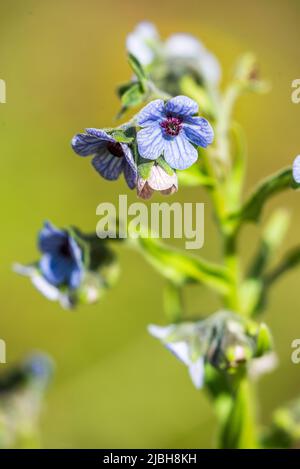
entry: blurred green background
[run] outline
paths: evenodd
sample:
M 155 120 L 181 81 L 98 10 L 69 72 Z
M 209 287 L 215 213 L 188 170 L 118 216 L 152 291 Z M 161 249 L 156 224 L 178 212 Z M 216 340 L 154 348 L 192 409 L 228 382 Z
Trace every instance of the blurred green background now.
M 125 36 L 140 21 L 145 19 L 155 22 L 163 37 L 175 32 L 189 32 L 196 35 L 219 57 L 224 69 L 224 83 L 230 75 L 235 60 L 241 53 L 252 50 L 259 58 L 263 76 L 269 78 L 273 86 L 267 96 L 246 96 L 238 104 L 237 117 L 247 132 L 249 150 L 248 187 L 267 174 L 289 164 L 299 152 L 300 105 L 291 104 L 291 81 L 299 76 L 299 45 L 300 4 L 298 0 L 211 1 L 193 0 L 138 1 L 68 0 L 2 0 L 0 7 L 0 78 L 7 82 L 7 104 L 0 105 L 1 241 L 2 250 L 0 267 L 1 289 L 0 337 L 6 341 L 8 365 L 32 350 L 44 350 L 54 357 L 57 367 L 55 380 L 49 391 L 41 422 L 43 446 L 83 448 L 146 447 L 150 448 L 209 447 L 214 433 L 215 418 L 204 393 L 195 390 L 187 376 L 187 370 L 146 333 L 147 323 L 164 324 L 162 305 L 163 280 L 135 253 L 119 249 L 122 274 L 118 285 L 97 305 L 69 312 L 46 300 L 27 281 L 11 272 L 12 261 L 28 262 L 37 258 L 35 236 L 43 221 L 49 219 L 59 226 L 73 224 L 94 232 L 97 221 L 95 208 L 101 201 L 117 201 L 118 193 L 128 193 L 123 180 L 113 184 L 100 179 L 88 162 L 75 156 L 70 147 L 71 136 L 86 127 L 112 126 L 119 104 L 114 92 L 115 85 L 127 80 L 130 74 L 125 55 Z M 291 341 L 300 336 L 299 270 L 279 282 L 271 298 L 265 319 L 273 330 L 280 361 L 278 371 L 262 379 L 257 388 L 262 421 L 266 423 L 273 408 L 300 393 L 300 367 L 290 362 Z M 204 314 L 214 311 L 218 304 L 212 295 L 198 286 L 186 291 L 187 314 Z M 277 198 L 267 207 L 286 206 L 293 212 L 293 222 L 285 248 L 299 242 L 299 194 L 292 193 Z M 205 245 L 200 254 L 216 259 L 219 255 L 217 240 L 211 220 L 210 207 L 206 205 Z M 241 248 L 247 258 L 255 247 L 258 229 L 250 225 L 243 233 Z M 200 189 L 181 189 L 173 200 L 208 202 L 205 193 Z M 130 202 L 135 200 L 135 193 L 129 193 Z

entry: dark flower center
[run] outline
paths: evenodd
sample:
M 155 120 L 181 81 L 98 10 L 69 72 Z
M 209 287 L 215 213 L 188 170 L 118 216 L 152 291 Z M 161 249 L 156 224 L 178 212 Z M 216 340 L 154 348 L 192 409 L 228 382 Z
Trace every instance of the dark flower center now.
M 72 254 L 70 246 L 68 239 L 66 239 L 61 245 L 59 249 L 59 254 L 64 257 L 67 258 L 72 257 Z
M 160 123 L 160 126 L 164 129 L 166 134 L 170 136 L 176 136 L 178 135 L 180 131 L 182 126 L 182 120 L 176 117 L 167 116 L 167 118 Z
M 110 153 L 115 156 L 120 158 L 124 156 L 124 154 L 121 144 L 117 142 L 108 142 L 107 144 L 107 148 Z

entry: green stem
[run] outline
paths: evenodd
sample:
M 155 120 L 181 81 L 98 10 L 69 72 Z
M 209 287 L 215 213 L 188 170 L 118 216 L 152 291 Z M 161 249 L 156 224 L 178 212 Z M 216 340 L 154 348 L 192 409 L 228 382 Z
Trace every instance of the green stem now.
M 253 402 L 251 390 L 249 382 L 244 375 L 239 381 L 236 390 L 231 396 L 227 395 L 223 396 L 216 400 L 216 407 L 220 424 L 218 438 L 218 448 L 249 449 L 253 449 L 257 447 L 257 441 L 255 427 L 255 422 L 254 418 L 255 410 L 253 406 Z
M 221 393 L 215 399 L 215 405 L 220 417 L 219 439 L 218 444 L 220 448 L 256 448 L 255 422 L 255 418 L 253 406 L 253 398 L 251 393 L 250 384 L 247 378 L 246 370 L 242 370 L 242 376 L 235 377 L 236 383 L 234 391 L 230 390 L 227 394 Z M 224 201 L 224 192 L 220 183 L 212 191 L 212 198 L 220 229 L 223 243 L 224 263 L 231 274 L 232 281 L 230 293 L 223 298 L 225 307 L 229 308 L 237 314 L 241 313 L 240 294 L 240 285 L 241 281 L 240 262 L 237 246 L 238 226 L 234 223 L 228 223 L 227 216 L 228 208 Z M 216 132 L 217 136 L 217 152 L 219 159 L 229 166 L 230 158 L 229 127 L 230 126 L 232 110 L 238 94 L 238 88 L 233 84 L 226 92 L 218 119 Z M 206 160 L 206 169 L 209 173 L 213 169 L 208 165 Z
M 231 118 L 232 113 L 234 105 L 239 94 L 239 87 L 234 83 L 226 90 L 220 109 L 216 129 L 217 150 L 217 154 L 220 159 L 225 165 L 229 166 L 230 162 L 230 148 L 228 136 L 230 128 Z
M 228 296 L 224 299 L 226 307 L 230 308 L 232 310 L 237 313 L 240 311 L 239 291 L 240 283 L 240 264 L 236 246 L 236 234 L 238 234 L 234 231 L 228 234 L 225 231 L 224 236 L 224 262 L 228 269 L 231 275 L 232 282 L 231 290 Z
M 213 204 L 216 221 L 218 225 L 223 245 L 223 251 L 224 263 L 231 274 L 231 289 L 223 298 L 224 306 L 238 314 L 241 314 L 240 290 L 241 278 L 239 254 L 237 248 L 237 240 L 239 229 L 238 224 L 233 220 L 228 220 L 228 214 L 232 207 L 238 205 L 243 182 L 244 161 L 243 156 L 244 146 L 238 145 L 238 162 L 235 162 L 235 174 L 231 174 L 231 184 L 236 184 L 238 188 L 235 193 L 228 187 L 220 174 L 220 169 L 216 165 L 216 159 L 212 158 L 205 152 L 202 159 L 204 169 L 208 176 L 216 182 L 209 190 Z M 232 383 L 228 384 L 228 388 L 225 392 L 216 386 L 217 392 L 212 395 L 219 418 L 219 437 L 218 446 L 222 448 L 256 448 L 255 419 L 250 384 L 247 378 L 246 370 L 242 370 L 239 374 L 232 378 L 234 385 L 232 390 Z M 238 83 L 234 82 L 226 91 L 216 115 L 216 147 L 215 152 L 219 161 L 228 172 L 232 172 L 231 159 L 230 133 L 232 113 L 236 100 L 240 93 Z M 241 143 L 239 138 L 238 143 Z
M 222 221 L 225 217 L 225 205 L 224 198 L 222 195 L 221 189 L 217 179 L 215 170 L 212 163 L 212 160 L 205 152 L 202 157 L 203 165 L 208 177 L 215 181 L 215 184 L 211 187 L 208 188 L 210 194 L 212 199 L 216 220 L 220 228 Z

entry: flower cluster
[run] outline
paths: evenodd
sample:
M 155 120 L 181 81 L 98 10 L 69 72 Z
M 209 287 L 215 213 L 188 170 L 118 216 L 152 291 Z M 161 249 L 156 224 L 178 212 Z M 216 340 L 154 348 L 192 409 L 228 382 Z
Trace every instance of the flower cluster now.
M 208 83 L 212 86 L 218 85 L 221 75 L 221 71 L 219 63 L 215 56 L 205 48 L 203 44 L 190 34 L 177 33 L 170 36 L 166 41 L 162 41 L 159 36 L 158 32 L 153 24 L 148 22 L 142 22 L 137 25 L 133 32 L 128 35 L 126 44 L 128 52 L 135 56 L 146 68 L 153 77 L 154 81 L 163 82 L 168 87 L 168 82 L 172 84 L 172 78 L 176 77 L 189 71 L 200 80 Z
M 87 129 L 85 133 L 76 134 L 72 140 L 72 148 L 80 156 L 93 156 L 92 164 L 97 172 L 107 180 L 116 180 L 123 173 L 129 189 L 137 187 L 138 195 L 147 199 L 155 190 L 160 191 L 164 194 L 170 194 L 176 191 L 178 186 L 176 171 L 187 169 L 197 161 L 198 155 L 197 147 L 205 148 L 212 143 L 214 134 L 211 126 L 207 120 L 202 117 L 198 117 L 198 106 L 195 101 L 185 96 L 177 96 L 165 102 L 161 99 L 154 100 L 145 106 L 131 123 L 109 131 L 91 128 Z
M 78 230 L 74 229 L 63 230 L 57 228 L 47 221 L 38 236 L 38 246 L 42 256 L 38 262 L 26 266 L 15 264 L 15 271 L 30 278 L 34 286 L 48 299 L 54 301 L 59 301 L 64 308 L 72 308 L 78 303 L 92 303 L 96 301 L 104 290 L 114 279 L 116 268 L 115 260 L 113 254 L 108 248 L 104 240 L 99 240 L 94 236 L 85 235 Z
M 269 338 L 265 341 L 263 349 L 260 345 L 260 341 L 261 333 L 266 334 L 266 325 L 259 326 L 229 311 L 220 311 L 199 322 L 185 322 L 178 324 L 162 327 L 154 325 L 149 325 L 149 331 L 152 336 L 161 340 L 164 345 L 182 362 L 188 367 L 190 376 L 196 388 L 201 388 L 205 380 L 205 364 L 208 363 L 219 371 L 229 371 L 233 372 L 238 368 L 249 364 L 251 359 L 260 357 L 271 349 L 271 342 Z M 259 373 L 258 365 L 256 362 L 256 372 Z

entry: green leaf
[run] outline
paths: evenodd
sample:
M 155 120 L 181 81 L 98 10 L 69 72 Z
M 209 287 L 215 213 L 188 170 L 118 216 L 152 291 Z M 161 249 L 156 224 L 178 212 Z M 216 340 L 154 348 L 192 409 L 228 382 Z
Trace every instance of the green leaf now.
M 282 260 L 275 268 L 266 274 L 265 278 L 265 282 L 268 287 L 279 278 L 284 274 L 290 270 L 297 267 L 300 263 L 300 246 L 297 246 L 286 253 Z
M 222 294 L 227 294 L 230 290 L 230 284 L 231 278 L 227 269 L 222 266 L 207 261 L 197 257 L 192 256 L 165 245 L 156 239 L 138 236 L 140 237 L 131 240 L 134 244 L 151 264 L 161 274 L 172 282 L 179 286 L 188 283 L 201 283 Z
M 131 87 L 134 82 L 132 80 L 118 86 L 116 91 L 119 98 L 121 98 L 124 93 Z
M 129 108 L 137 106 L 143 102 L 144 98 L 144 93 L 140 85 L 140 83 L 133 82 L 131 86 L 122 94 L 121 98 L 122 104 L 122 108 L 119 114 L 119 116 L 123 114 Z
M 138 165 L 138 173 L 141 178 L 145 180 L 146 180 L 149 178 L 151 170 L 154 164 L 154 161 L 147 161 L 149 162 L 144 162 Z
M 119 129 L 112 131 L 112 136 L 117 142 L 124 143 L 132 143 L 134 139 L 133 137 L 129 137 L 126 133 L 127 132 Z
M 256 304 L 250 312 L 253 316 L 258 314 L 261 310 L 265 308 L 268 300 L 270 289 L 274 282 L 290 270 L 299 266 L 300 264 L 300 248 L 299 246 L 292 249 L 286 254 L 278 265 L 270 271 L 262 275 L 261 279 L 257 280 L 261 286 L 260 293 L 258 296 Z M 255 280 L 254 278 L 251 280 Z
M 262 275 L 277 249 L 281 244 L 285 236 L 289 223 L 290 216 L 286 210 L 279 209 L 270 217 L 263 231 L 262 238 L 256 254 L 249 270 L 248 277 L 256 278 Z
M 256 309 L 261 297 L 263 286 L 263 282 L 261 279 L 251 278 L 247 278 L 242 284 L 240 288 L 239 294 L 241 309 L 241 313 L 248 316 L 252 314 Z
M 266 324 L 262 323 L 263 324 L 260 324 L 257 336 L 257 340 L 256 344 L 257 348 L 255 357 L 259 357 L 261 356 L 273 349 L 273 339 L 270 330 Z
M 146 85 L 147 81 L 146 73 L 145 72 L 143 68 L 143 67 L 139 61 L 134 55 L 130 54 L 128 54 L 128 62 L 136 76 L 141 85 L 143 91 L 146 91 L 147 87 Z
M 174 173 L 174 171 L 168 164 L 161 155 L 157 160 L 156 160 L 158 164 L 168 175 L 172 176 Z
M 245 203 L 240 211 L 230 216 L 230 218 L 237 219 L 242 223 L 246 221 L 253 222 L 258 222 L 265 203 L 273 196 L 287 189 L 295 189 L 300 187 L 300 184 L 298 184 L 294 181 L 291 168 L 287 168 L 269 177 L 260 183 Z
M 269 428 L 265 429 L 261 438 L 263 447 L 266 448 L 295 448 L 299 447 L 300 437 L 300 399 L 296 399 L 285 405 L 275 410 L 272 417 L 272 422 Z

